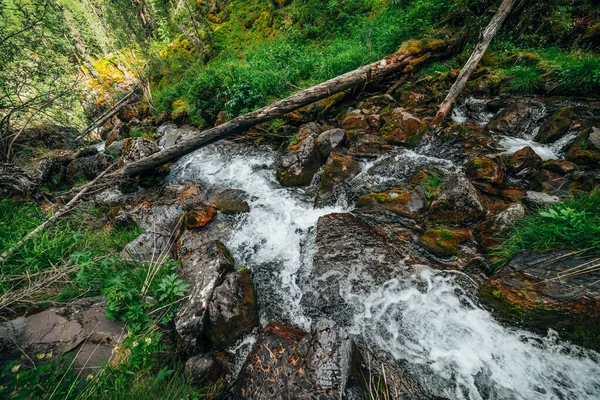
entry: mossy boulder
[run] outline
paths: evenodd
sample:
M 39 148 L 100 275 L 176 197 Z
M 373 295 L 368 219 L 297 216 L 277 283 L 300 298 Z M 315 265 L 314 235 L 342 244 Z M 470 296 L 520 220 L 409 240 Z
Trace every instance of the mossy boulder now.
M 211 206 L 206 206 L 206 207 L 194 210 L 188 211 L 185 215 L 185 225 L 187 229 L 197 229 L 201 228 L 205 226 L 213 219 L 216 214 L 216 209 Z
M 525 209 L 523 205 L 519 203 L 516 203 L 509 206 L 503 211 L 496 215 L 489 215 L 479 226 L 479 232 L 482 245 L 487 249 L 500 243 L 500 236 L 508 231 L 512 227 L 522 218 L 525 216 Z
M 494 161 L 488 158 L 475 158 L 466 165 L 466 175 L 473 181 L 497 184 L 501 184 L 504 180 L 502 168 Z
M 209 313 L 208 336 L 213 344 L 219 348 L 224 349 L 233 345 L 246 334 L 250 333 L 259 323 L 255 288 L 249 270 L 243 269 L 227 275 L 222 284 L 215 289 Z
M 318 148 L 317 141 L 319 130 L 312 125 L 304 129 L 302 127 L 296 136 L 296 143 L 292 144 L 286 149 L 281 157 L 279 165 L 276 174 L 278 181 L 285 186 L 304 186 L 310 184 L 314 175 L 319 169 L 321 165 L 321 156 Z
M 362 196 L 357 200 L 356 208 L 368 208 L 388 210 L 406 217 L 417 218 L 421 216 L 426 204 L 422 196 L 412 188 L 404 187 L 396 187 L 385 192 L 375 193 L 370 193 Z
M 416 146 L 422 139 L 427 129 L 427 125 L 423 122 L 402 108 L 396 108 L 391 113 L 387 121 L 379 131 L 382 139 L 386 142 L 396 145 Z
M 358 175 L 361 169 L 359 163 L 349 156 L 336 153 L 332 153 L 324 167 L 315 201 L 315 205 L 320 207 L 332 204 L 334 204 L 346 185 L 348 185 L 351 179 Z
M 530 122 L 532 114 L 534 111 L 533 105 L 520 101 L 518 102 L 509 104 L 504 107 L 486 126 L 489 131 L 499 134 L 510 136 L 515 136 L 526 128 Z
M 549 328 L 557 331 L 562 338 L 598 351 L 600 347 L 600 293 L 595 283 L 600 277 L 598 272 L 569 276 L 566 272 L 579 270 L 590 261 L 589 257 L 571 254 L 567 251 L 538 253 L 528 250 L 524 250 L 516 255 L 503 270 L 486 281 L 480 290 L 481 300 L 497 310 L 500 317 L 519 326 L 524 326 L 541 334 L 546 334 Z
M 487 211 L 483 205 L 480 198 L 472 184 L 465 178 L 458 175 L 453 175 L 445 179 L 442 185 L 444 189 L 441 194 L 431 205 L 428 213 L 429 217 L 434 223 L 457 224 L 474 223 L 484 219 Z
M 466 242 L 472 238 L 472 232 L 468 229 L 463 229 L 459 230 L 443 228 L 435 228 L 431 229 L 428 229 L 419 239 L 420 244 L 428 251 L 434 254 L 444 256 L 452 256 L 457 254 L 459 249 L 459 244 Z
M 546 144 L 555 142 L 567 134 L 571 126 L 574 116 L 574 112 L 572 107 L 563 107 L 552 114 L 541 126 L 535 138 L 537 142 Z
M 570 147 L 565 157 L 568 161 L 572 161 L 576 164 L 581 165 L 595 167 L 600 164 L 600 128 L 592 127 L 583 132 L 580 136 Z
M 563 175 L 569 174 L 578 170 L 579 168 L 575 163 L 565 160 L 550 160 L 543 163 L 542 167 L 546 170 Z

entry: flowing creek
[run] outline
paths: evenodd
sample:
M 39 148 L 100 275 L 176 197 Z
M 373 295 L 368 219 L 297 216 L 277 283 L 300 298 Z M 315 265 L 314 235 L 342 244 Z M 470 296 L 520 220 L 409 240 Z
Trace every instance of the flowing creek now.
M 361 346 L 390 362 L 403 366 L 431 395 L 454 399 L 600 399 L 600 354 L 561 341 L 553 330 L 544 337 L 519 329 L 502 325 L 471 296 L 456 273 L 443 273 L 422 265 L 413 275 L 390 276 L 385 285 L 367 284 L 368 291 L 357 292 L 352 288 L 353 276 L 344 277 L 340 285 L 340 296 L 354 311 L 346 328 Z M 230 237 L 223 240 L 234 256 L 238 268 L 246 266 L 252 270 L 257 287 L 263 325 L 274 319 L 306 329 L 310 329 L 311 315 L 300 300 L 316 283 L 311 277 L 315 247 L 315 227 L 320 216 L 332 213 L 350 212 L 357 195 L 403 182 L 420 167 L 433 165 L 450 173 L 462 173 L 459 162 L 432 157 L 431 153 L 446 158 L 443 150 L 430 143 L 413 150 L 403 149 L 379 159 L 361 162 L 362 171 L 351 183 L 346 199 L 340 199 L 335 207 L 313 208 L 314 185 L 305 189 L 282 188 L 274 177 L 278 154 L 270 149 L 246 147 L 223 141 L 197 151 L 174 163 L 169 179 L 171 183 L 190 181 L 215 189 L 240 189 L 247 193 L 251 212 L 240 216 Z M 544 159 L 559 158 L 570 136 L 551 146 L 537 146 L 531 141 L 536 133 L 530 131 L 517 138 L 499 138 L 507 153 L 531 144 Z M 457 123 L 467 118 L 459 107 L 453 117 Z M 481 122 L 485 123 L 490 116 L 480 115 Z M 398 270 L 406 270 L 405 265 L 398 265 Z

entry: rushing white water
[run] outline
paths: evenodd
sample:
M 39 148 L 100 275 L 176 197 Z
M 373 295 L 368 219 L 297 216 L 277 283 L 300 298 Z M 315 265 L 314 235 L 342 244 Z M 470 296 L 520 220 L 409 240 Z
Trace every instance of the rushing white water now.
M 526 137 L 520 138 L 501 136 L 499 142 L 500 146 L 505 149 L 505 154 L 512 154 L 528 146 L 532 148 L 544 161 L 551 160 L 560 159 L 564 153 L 566 148 L 575 140 L 578 134 L 573 132 L 566 135 L 557 141 L 551 144 L 542 144 L 534 141 L 535 133 L 526 135 Z
M 494 320 L 490 314 L 471 300 L 451 276 L 423 267 L 419 275 L 407 278 L 392 277 L 383 285 L 373 285 L 370 292 L 357 295 L 348 284 L 352 277 L 340 285 L 342 298 L 358 309 L 348 330 L 371 348 L 399 361 L 406 362 L 416 378 L 435 395 L 458 399 L 600 399 L 600 355 L 559 341 L 554 333 L 541 337 L 522 330 L 505 327 Z M 297 278 L 310 274 L 314 244 L 314 227 L 319 217 L 328 213 L 348 211 L 342 206 L 315 210 L 310 199 L 303 190 L 281 188 L 274 178 L 275 153 L 264 150 L 240 149 L 224 143 L 199 150 L 174 164 L 170 178 L 172 182 L 194 181 L 224 189 L 242 189 L 249 194 L 250 213 L 241 216 L 233 233 L 226 241 L 239 266 L 247 266 L 261 276 L 258 294 L 279 303 L 275 309 L 282 313 L 279 318 L 306 329 L 311 324 L 300 303 L 302 291 Z M 363 164 L 363 171 L 358 179 L 368 179 L 370 169 L 377 170 L 377 162 Z

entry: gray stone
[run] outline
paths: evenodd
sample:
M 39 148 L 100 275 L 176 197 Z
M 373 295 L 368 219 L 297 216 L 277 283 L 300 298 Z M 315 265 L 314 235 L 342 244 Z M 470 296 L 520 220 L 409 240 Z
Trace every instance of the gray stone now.
M 97 154 L 92 156 L 79 158 L 72 161 L 67 167 L 67 176 L 72 181 L 79 179 L 91 180 L 95 178 L 115 162 L 114 158 L 105 154 Z
M 112 143 L 108 146 L 105 148 L 104 152 L 108 154 L 117 154 L 120 156 L 124 150 L 125 140 L 120 140 Z
M 500 213 L 495 217 L 495 228 L 496 226 L 495 234 L 502 234 L 506 232 L 511 228 L 514 227 L 517 222 L 525 216 L 525 208 L 521 203 L 516 203 L 510 205 L 507 209 Z
M 222 376 L 224 371 L 222 367 L 212 354 L 201 354 L 190 358 L 186 361 L 185 370 L 192 380 L 199 383 L 207 382 L 213 382 L 219 380 Z
M 479 221 L 483 219 L 487 212 L 471 182 L 462 175 L 450 175 L 443 181 L 443 192 L 431 205 L 429 211 L 429 216 L 434 222 L 445 223 L 470 223 Z
M 598 149 L 600 149 L 600 128 L 594 127 L 591 128 L 591 132 L 589 135 L 588 141 Z
M 190 354 L 197 354 L 205 348 L 203 338 L 206 331 L 208 316 L 208 309 L 213 297 L 213 291 L 222 284 L 226 275 L 234 270 L 233 260 L 226 247 L 220 241 L 212 241 L 200 246 L 187 247 L 186 243 L 194 243 L 189 237 L 197 235 L 196 231 L 186 231 L 182 237 L 179 253 L 181 264 L 181 278 L 190 285 L 187 297 L 180 304 L 175 319 L 175 325 L 176 331 Z
M 523 200 L 527 204 L 531 206 L 538 207 L 545 207 L 550 206 L 559 202 L 560 202 L 559 197 L 541 192 L 531 191 L 527 191 Z
M 339 147 L 344 141 L 346 133 L 344 129 L 332 129 L 319 134 L 317 141 L 319 149 L 322 155 L 326 157 L 335 149 Z
M 508 105 L 499 112 L 487 125 L 487 129 L 495 133 L 510 136 L 516 136 L 526 128 L 530 122 L 534 109 L 533 105 L 523 102 L 517 102 Z
M 148 139 L 144 138 L 128 138 L 125 142 L 121 162 L 122 165 L 126 165 L 142 159 L 147 157 L 161 150 L 156 143 Z
M 310 184 L 313 177 L 320 167 L 321 163 L 321 157 L 316 143 L 318 132 L 318 125 L 312 123 L 301 127 L 299 132 L 296 136 L 298 143 L 287 148 L 281 157 L 276 176 L 281 184 L 287 186 L 304 186 Z

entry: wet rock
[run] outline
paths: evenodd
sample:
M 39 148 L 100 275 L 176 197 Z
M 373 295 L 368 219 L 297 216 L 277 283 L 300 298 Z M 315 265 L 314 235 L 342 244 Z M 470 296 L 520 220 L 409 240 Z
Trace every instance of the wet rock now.
M 555 204 L 561 201 L 560 200 L 559 197 L 540 192 L 532 191 L 527 191 L 523 200 L 527 204 L 534 207 L 547 207 Z
M 186 212 L 185 217 L 185 225 L 187 229 L 197 229 L 201 228 L 205 226 L 213 219 L 216 214 L 216 209 L 212 206 L 204 205 L 204 207 Z
M 81 179 L 88 180 L 92 180 L 95 178 L 110 166 L 115 163 L 115 159 L 107 154 L 97 154 L 92 156 L 75 159 L 68 165 L 66 170 L 67 176 L 70 181 L 75 181 Z
M 467 229 L 458 230 L 454 229 L 438 228 L 434 228 L 426 231 L 419 239 L 421 245 L 428 251 L 436 255 L 449 256 L 455 255 L 458 253 L 459 245 L 471 239 L 472 237 L 471 231 Z
M 177 240 L 179 229 L 178 227 L 184 211 L 180 206 L 156 206 L 146 211 L 139 219 L 138 222 L 145 230 L 145 232 L 126 246 L 121 253 L 121 258 L 143 262 L 155 262 L 162 258 L 169 256 L 172 245 Z
M 346 133 L 343 129 L 332 129 L 324 132 L 319 135 L 317 141 L 318 147 L 321 154 L 324 158 L 328 157 L 331 152 L 335 149 L 339 147 L 344 141 Z
M 188 375 L 193 381 L 198 383 L 211 382 L 215 382 L 222 378 L 224 374 L 224 369 L 220 362 L 215 357 L 213 354 L 201 354 L 190 358 L 186 361 L 185 370 Z
M 369 122 L 369 115 L 363 114 L 361 110 L 355 109 L 356 110 L 351 110 L 347 113 L 342 122 L 342 129 L 348 131 L 348 139 L 352 139 L 355 135 L 359 133 L 363 133 L 372 129 L 373 122 Z
M 77 373 L 85 366 L 82 376 L 86 376 L 91 373 L 95 374 L 111 357 L 113 349 L 117 346 L 126 335 L 127 330 L 121 322 L 111 321 L 106 318 L 104 298 L 94 297 L 75 301 L 65 306 L 51 308 L 35 314 L 0 323 L 0 365 L 21 356 L 21 362 L 28 366 L 29 362 L 22 352 L 26 353 L 38 363 L 53 361 L 65 354 L 72 354 L 75 358 L 73 366 Z
M 526 128 L 530 121 L 534 108 L 532 105 L 524 102 L 517 102 L 508 105 L 501 110 L 487 125 L 487 129 L 495 133 L 510 136 L 514 136 L 521 132 Z
M 567 160 L 579 165 L 594 167 L 598 166 L 600 163 L 600 128 L 593 127 L 583 132 L 580 136 L 569 148 L 565 157 Z
M 546 170 L 563 175 L 566 175 L 575 172 L 580 168 L 576 164 L 566 160 L 550 160 L 543 163 L 542 167 Z
M 343 195 L 345 188 L 349 183 L 360 171 L 360 165 L 352 157 L 334 153 L 332 153 L 329 158 L 324 167 L 315 201 L 316 207 L 323 207 L 327 205 L 335 204 L 339 196 Z
M 105 153 L 108 154 L 120 156 L 124 150 L 125 140 L 118 140 L 120 141 L 115 141 L 108 146 L 105 147 Z
M 490 215 L 485 221 L 481 223 L 479 229 L 482 243 L 484 247 L 489 248 L 500 243 L 499 236 L 503 235 L 521 219 L 525 216 L 525 207 L 519 203 L 516 203 L 511 205 L 504 211 L 496 215 Z
M 308 127 L 301 128 L 296 137 L 298 142 L 296 144 L 289 146 L 281 157 L 280 163 L 276 175 L 279 182 L 285 186 L 304 186 L 309 184 L 321 165 L 321 158 L 317 144 L 318 126 L 309 125 Z
M 129 164 L 147 157 L 161 150 L 156 143 L 148 139 L 144 138 L 128 138 L 125 142 L 122 157 L 120 161 L 121 166 Z
M 502 168 L 495 162 L 488 158 L 476 158 L 467 164 L 466 169 L 466 173 L 469 178 L 474 181 L 497 184 L 501 184 L 504 180 Z
M 567 134 L 571 126 L 572 121 L 574 117 L 574 112 L 572 107 L 563 107 L 552 114 L 549 119 L 542 124 L 534 140 L 540 143 L 546 144 L 555 142 Z
M 257 342 L 241 372 L 241 378 L 234 391 L 235 397 L 258 399 L 287 398 L 302 399 L 339 399 L 345 397 L 345 390 L 349 380 L 350 374 L 357 359 L 353 350 L 353 345 L 348 335 L 331 321 L 319 319 L 309 335 L 295 329 L 272 323 L 268 325 Z
M 226 276 L 222 284 L 215 289 L 211 305 L 209 311 L 209 317 L 208 336 L 214 345 L 223 349 L 233 345 L 246 334 L 250 333 L 259 324 L 255 290 L 253 282 L 249 272 L 246 268 L 241 270 L 231 273 Z
M 329 214 L 319 218 L 316 229 L 316 250 L 310 282 L 306 282 L 302 304 L 315 315 L 329 315 L 338 323 L 344 326 L 354 313 L 354 306 L 345 302 L 342 297 L 342 291 L 350 291 L 354 293 L 363 293 L 372 289 L 373 285 L 381 284 L 393 277 L 396 269 L 404 264 L 401 251 L 389 243 L 389 238 L 352 214 Z
M 442 193 L 431 205 L 428 214 L 432 221 L 439 223 L 453 223 L 460 224 L 477 222 L 483 219 L 486 214 L 486 209 L 482 204 L 476 191 L 472 184 L 465 178 L 459 175 L 452 175 L 444 180 Z
M 526 250 L 517 254 L 501 272 L 491 277 L 480 289 L 481 299 L 497 310 L 506 319 L 541 333 L 545 334 L 549 328 L 557 331 L 561 337 L 596 350 L 600 350 L 600 292 L 595 284 L 600 278 L 600 270 L 568 277 L 567 273 L 580 270 L 591 263 L 595 257 L 567 255 L 568 251 L 538 253 Z
M 348 153 L 353 156 L 358 157 L 365 157 L 372 158 L 381 155 L 383 150 L 390 147 L 390 145 L 386 145 L 381 139 L 379 135 L 375 133 L 361 133 L 354 136 L 349 148 Z
M 402 108 L 395 108 L 385 124 L 381 129 L 380 134 L 383 140 L 391 144 L 399 145 L 416 146 L 421 140 L 427 129 L 427 125 Z
M 385 192 L 377 193 L 371 193 L 360 197 L 357 202 L 356 208 L 365 208 L 384 209 L 411 218 L 417 218 L 421 217 L 426 204 L 423 196 L 412 188 L 406 187 L 398 187 Z
M 72 158 L 75 159 L 93 156 L 99 153 L 98 149 L 94 146 L 89 146 L 78 150 L 74 153 Z
M 505 164 L 510 172 L 516 175 L 526 174 L 532 172 L 537 171 L 540 167 L 542 163 L 542 159 L 535 152 L 531 147 L 527 146 L 519 150 L 509 157 L 504 160 Z
M 569 180 L 563 176 L 557 173 L 556 173 L 543 169 L 536 174 L 532 178 L 530 184 L 531 189 L 538 191 L 547 193 L 552 194 L 559 194 L 563 192 L 567 193 L 569 188 Z
M 234 270 L 233 260 L 225 245 L 219 241 L 211 241 L 196 247 L 194 238 L 199 236 L 197 231 L 187 231 L 182 235 L 179 256 L 181 263 L 180 272 L 183 280 L 190 285 L 188 295 L 180 305 L 174 321 L 176 331 L 190 354 L 197 354 L 205 348 L 204 337 L 206 331 L 208 316 L 208 310 L 213 297 L 213 292 L 224 280 L 226 275 Z
M 247 202 L 242 200 L 216 200 L 212 202 L 213 206 L 223 214 L 233 214 L 248 213 L 250 210 L 249 206 Z

